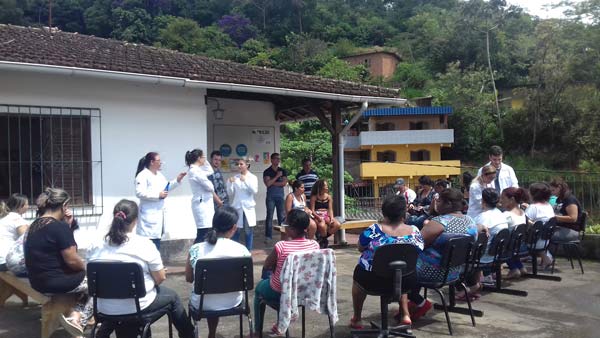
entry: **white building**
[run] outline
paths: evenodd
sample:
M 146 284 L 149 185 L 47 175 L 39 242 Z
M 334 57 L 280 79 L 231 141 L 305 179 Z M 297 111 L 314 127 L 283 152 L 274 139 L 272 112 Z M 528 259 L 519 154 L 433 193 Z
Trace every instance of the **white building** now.
M 257 160 L 250 169 L 261 179 L 270 154 L 279 151 L 279 123 L 315 116 L 334 116 L 332 126 L 341 120 L 340 109 L 354 109 L 367 101 L 372 104 L 402 104 L 395 90 L 325 79 L 287 72 L 254 67 L 151 47 L 77 34 L 6 25 L 0 25 L 0 167 L 0 200 L 19 191 L 34 198 L 48 185 L 62 186 L 73 195 L 74 208 L 82 226 L 76 238 L 82 248 L 103 233 L 110 222 L 113 205 L 122 198 L 135 199 L 133 181 L 138 160 L 148 151 L 158 151 L 164 163 L 162 172 L 170 179 L 186 169 L 183 156 L 187 150 L 199 147 L 208 153 L 219 148 L 232 149 L 226 161 L 245 155 Z M 182 186 L 172 192 L 166 200 L 166 231 L 164 239 L 194 238 L 195 228 L 190 207 L 190 192 L 188 182 L 184 179 Z M 257 200 L 258 221 L 265 218 L 265 187 L 261 183 Z

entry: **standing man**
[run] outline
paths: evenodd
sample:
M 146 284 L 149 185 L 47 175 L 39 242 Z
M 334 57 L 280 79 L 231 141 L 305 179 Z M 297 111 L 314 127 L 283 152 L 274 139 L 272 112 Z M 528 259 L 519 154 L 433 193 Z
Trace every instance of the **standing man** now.
M 319 178 L 318 174 L 312 169 L 312 161 L 307 158 L 302 160 L 302 170 L 296 175 L 296 179 L 300 181 L 304 184 L 306 198 L 308 202 L 310 200 L 312 187 Z
M 210 160 L 211 165 L 214 171 L 215 172 L 211 175 L 207 178 L 213 183 L 214 189 L 213 195 L 214 205 L 215 210 L 225 205 L 229 205 L 229 199 L 227 193 L 226 187 L 221 170 L 222 159 L 222 155 L 220 151 L 216 150 L 211 153 Z
M 270 243 L 272 240 L 272 222 L 274 209 L 277 208 L 277 216 L 278 224 L 281 225 L 285 216 L 284 199 L 284 186 L 288 183 L 287 173 L 284 169 L 279 167 L 280 161 L 280 157 L 279 153 L 274 153 L 270 156 L 271 166 L 263 172 L 263 179 L 264 183 L 267 188 L 266 201 L 266 205 L 267 211 L 265 223 L 265 243 Z
M 500 194 L 505 188 L 512 187 L 518 187 L 518 181 L 515 173 L 513 168 L 503 162 L 503 149 L 499 146 L 495 145 L 490 148 L 489 155 L 489 162 L 485 165 L 491 165 L 496 168 L 496 177 L 492 183 L 492 187 Z M 481 176 L 482 168 L 478 169 L 478 176 Z
M 400 195 L 404 196 L 407 202 L 407 205 L 413 203 L 413 202 L 416 198 L 416 192 L 410 188 L 406 187 L 405 182 L 403 178 L 397 178 L 395 185 L 394 183 L 394 187 L 396 190 L 396 195 Z

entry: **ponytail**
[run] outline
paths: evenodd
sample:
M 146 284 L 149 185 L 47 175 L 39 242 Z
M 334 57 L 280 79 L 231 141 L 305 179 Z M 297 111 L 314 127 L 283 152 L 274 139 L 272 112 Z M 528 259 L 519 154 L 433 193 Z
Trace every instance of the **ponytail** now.
M 139 160 L 135 176 L 137 177 L 138 174 L 146 168 L 148 168 L 152 160 L 154 160 L 158 154 L 157 152 L 149 152 Z
M 186 151 L 185 158 L 185 162 L 187 166 L 189 166 L 196 162 L 198 159 L 199 158 L 203 156 L 203 151 L 200 149 L 197 148 L 190 151 Z
M 5 202 L 4 201 L 0 201 L 0 218 L 2 218 L 4 217 L 10 212 Z
M 215 214 L 213 218 L 213 225 L 207 234 L 205 239 L 210 245 L 215 245 L 218 239 L 219 235 L 226 233 L 232 229 L 237 224 L 238 218 L 238 214 L 236 209 L 230 206 L 225 206 L 216 210 Z
M 138 217 L 138 207 L 136 203 L 129 200 L 123 199 L 117 203 L 113 211 L 113 220 L 109 231 L 105 237 L 109 244 L 115 246 L 119 246 L 128 241 L 128 234 L 131 230 L 131 225 Z

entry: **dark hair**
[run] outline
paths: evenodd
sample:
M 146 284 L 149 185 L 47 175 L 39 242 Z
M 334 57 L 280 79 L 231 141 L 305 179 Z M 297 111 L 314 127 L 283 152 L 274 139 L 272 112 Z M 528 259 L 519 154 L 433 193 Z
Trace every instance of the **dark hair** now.
M 467 171 L 462 173 L 462 179 L 463 187 L 469 188 L 471 184 L 474 177 L 472 173 L 471 175 L 471 172 Z
M 156 152 L 148 152 L 147 154 L 138 161 L 138 164 L 135 176 L 137 176 L 144 168 L 148 168 L 152 160 L 154 160 L 159 154 Z
M 448 188 L 440 192 L 436 207 L 438 213 L 442 215 L 447 214 L 458 211 L 462 211 L 464 206 L 463 201 L 464 200 L 462 192 L 460 190 L 453 188 Z
M 304 183 L 300 180 L 296 180 L 291 183 L 291 186 L 294 192 L 301 187 Z
M 445 189 L 448 188 L 449 182 L 445 180 L 441 179 L 437 179 L 439 180 L 436 180 L 434 186 L 437 187 L 441 187 Z
M 552 180 L 549 184 L 551 187 L 558 188 L 559 192 L 558 199 L 562 201 L 571 194 L 571 193 L 570 189 L 568 185 L 563 179 L 559 177 L 556 177 L 552 179 Z
M 326 181 L 323 179 L 318 179 L 314 184 L 311 189 L 311 196 L 317 196 L 319 195 L 322 190 L 323 192 L 324 186 Z
M 501 147 L 497 145 L 494 145 L 490 147 L 489 151 L 489 155 L 492 156 L 498 156 L 503 155 L 503 151 Z
M 210 156 L 211 160 L 214 156 L 222 156 L 222 154 L 219 150 L 215 150 L 211 152 Z
M 28 197 L 25 195 L 17 193 L 14 193 L 8 198 L 6 202 L 6 206 L 8 210 L 13 212 L 21 208 L 27 204 L 28 202 Z
M 302 163 L 303 166 L 305 163 L 312 162 L 311 159 L 307 158 L 304 158 L 301 163 Z
M 523 204 L 521 203 L 529 202 L 529 195 L 526 190 L 522 188 L 512 187 L 508 187 L 503 190 L 501 195 L 502 195 L 515 200 L 517 204 Z
M 230 206 L 224 206 L 216 210 L 212 222 L 212 227 L 206 235 L 205 240 L 210 244 L 215 245 L 218 239 L 218 235 L 225 233 L 231 230 L 237 224 L 238 220 L 238 214 L 236 209 Z
M 185 161 L 186 165 L 190 166 L 191 164 L 195 163 L 198 159 L 199 158 L 203 156 L 203 152 L 201 149 L 197 148 L 190 151 L 186 151 L 185 157 Z
M 434 186 L 434 182 L 433 181 L 430 177 L 425 175 L 426 176 L 421 176 L 418 180 L 418 182 L 422 185 L 428 185 L 433 187 Z
M 493 188 L 485 188 L 482 192 L 482 199 L 485 205 L 486 205 L 490 208 L 495 208 L 497 205 L 499 201 L 499 196 L 495 189 Z
M 288 226 L 294 229 L 299 237 L 305 233 L 307 228 L 309 227 L 310 221 L 308 214 L 305 211 L 297 209 L 293 209 L 286 215 L 286 222 Z
M 38 209 L 37 213 L 38 217 L 42 215 L 49 210 L 53 211 L 57 210 L 61 208 L 71 200 L 70 196 L 65 190 L 58 188 L 47 188 L 37 197 L 36 204 Z
M 381 210 L 383 215 L 388 221 L 392 223 L 396 223 L 404 220 L 406 216 L 407 201 L 403 195 L 390 195 L 392 196 L 386 197 L 382 204 Z
M 550 185 L 545 182 L 536 182 L 538 183 L 534 183 L 529 186 L 529 192 L 532 198 L 533 202 L 548 202 L 551 196 L 551 192 Z
M 137 204 L 133 201 L 125 199 L 121 199 L 115 206 L 113 210 L 113 220 L 109 231 L 105 237 L 106 240 L 108 240 L 110 245 L 117 246 L 121 245 L 127 241 L 128 241 L 127 233 L 131 231 L 130 226 L 138 217 L 139 211 Z
M 278 153 L 272 153 L 270 157 L 271 160 L 276 157 L 280 157 L 280 154 Z

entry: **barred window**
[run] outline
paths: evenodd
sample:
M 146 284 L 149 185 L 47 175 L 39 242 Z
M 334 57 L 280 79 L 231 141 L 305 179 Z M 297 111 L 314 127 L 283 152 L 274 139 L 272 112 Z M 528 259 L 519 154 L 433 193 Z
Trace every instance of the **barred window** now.
M 0 198 L 5 199 L 13 193 L 20 193 L 28 195 L 32 201 L 47 187 L 59 187 L 64 189 L 72 196 L 72 206 L 95 206 L 94 195 L 93 165 L 101 163 L 101 156 L 93 158 L 92 139 L 93 129 L 100 126 L 100 109 L 9 105 L 0 105 Z
M 410 157 L 411 161 L 429 161 L 430 159 L 430 151 L 426 150 L 419 150 L 417 151 L 411 151 L 410 153 Z

